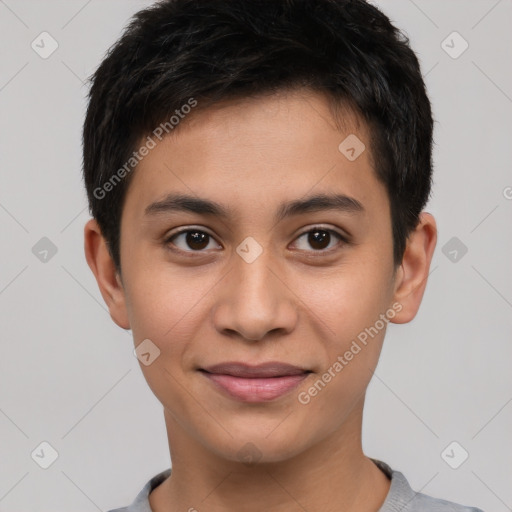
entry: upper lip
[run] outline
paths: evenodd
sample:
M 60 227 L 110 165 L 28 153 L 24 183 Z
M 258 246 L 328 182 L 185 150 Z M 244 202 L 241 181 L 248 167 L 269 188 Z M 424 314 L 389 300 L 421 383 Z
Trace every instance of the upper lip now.
M 204 368 L 201 369 L 209 373 L 229 375 L 242 378 L 267 378 L 276 377 L 298 375 L 310 372 L 305 369 L 285 363 L 277 362 L 269 362 L 257 365 L 249 365 L 245 363 L 233 362 L 226 362 Z

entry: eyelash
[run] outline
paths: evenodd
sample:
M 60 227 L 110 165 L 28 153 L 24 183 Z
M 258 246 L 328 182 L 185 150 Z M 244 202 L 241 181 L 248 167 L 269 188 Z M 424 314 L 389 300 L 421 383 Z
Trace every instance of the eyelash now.
M 211 234 L 201 229 L 191 228 L 183 229 L 171 235 L 164 240 L 164 246 L 170 250 L 182 254 L 188 254 L 190 253 L 200 255 L 206 251 L 204 250 L 184 250 L 177 248 L 172 248 L 168 245 L 172 243 L 172 240 L 180 235 L 192 232 L 201 233 L 205 234 L 211 238 L 216 239 Z M 297 240 L 305 235 L 315 231 L 321 231 L 329 233 L 338 238 L 342 245 L 346 245 L 350 243 L 348 238 L 337 231 L 330 228 L 326 228 L 321 226 L 314 226 L 299 234 L 295 240 Z M 340 249 L 339 242 L 337 247 L 326 249 L 306 251 L 306 252 L 310 252 L 320 256 L 330 254 L 335 251 Z

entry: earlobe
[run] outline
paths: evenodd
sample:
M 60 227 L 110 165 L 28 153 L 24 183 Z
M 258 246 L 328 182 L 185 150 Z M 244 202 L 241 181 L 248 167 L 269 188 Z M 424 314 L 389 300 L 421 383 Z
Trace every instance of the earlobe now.
M 121 280 L 109 251 L 107 244 L 95 219 L 91 219 L 86 224 L 84 228 L 84 246 L 85 256 L 88 264 L 95 277 L 102 296 L 109 310 L 111 318 L 119 326 L 124 329 L 129 329 L 130 325 L 127 312 L 125 292 Z
M 422 300 L 426 286 L 431 262 L 437 240 L 437 229 L 434 217 L 426 212 L 422 212 L 417 226 L 408 238 L 401 265 L 397 272 L 395 286 L 394 301 L 400 303 L 402 308 L 391 321 L 395 323 L 406 323 L 411 321 L 416 315 Z

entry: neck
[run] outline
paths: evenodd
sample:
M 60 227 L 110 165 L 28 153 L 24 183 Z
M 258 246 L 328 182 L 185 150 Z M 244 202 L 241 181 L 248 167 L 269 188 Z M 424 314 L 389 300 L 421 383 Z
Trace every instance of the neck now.
M 343 511 L 348 512 L 377 512 L 384 501 L 391 483 L 384 473 L 362 452 L 361 439 L 362 405 L 354 409 L 341 428 L 293 458 L 284 461 L 249 465 L 224 459 L 207 450 L 184 432 L 166 410 L 165 415 L 169 441 L 171 447 L 172 475 L 155 489 L 150 495 L 150 504 L 153 512 L 174 512 L 178 510 L 220 512 L 239 510 L 250 512 L 269 510 L 277 512 L 288 512 L 292 510 L 321 510 L 325 512 Z

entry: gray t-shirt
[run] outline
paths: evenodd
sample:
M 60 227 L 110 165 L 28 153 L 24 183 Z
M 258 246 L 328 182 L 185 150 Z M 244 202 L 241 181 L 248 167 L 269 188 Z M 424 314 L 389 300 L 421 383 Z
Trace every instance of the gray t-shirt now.
M 391 469 L 387 464 L 376 459 L 371 459 L 391 480 L 390 488 L 385 500 L 378 512 L 484 512 L 480 509 L 461 505 L 441 499 L 431 497 L 424 494 L 413 491 L 408 482 L 402 473 Z M 149 502 L 149 494 L 172 473 L 170 468 L 156 475 L 148 481 L 129 507 L 118 508 L 107 512 L 152 512 Z

